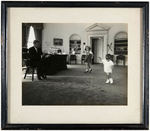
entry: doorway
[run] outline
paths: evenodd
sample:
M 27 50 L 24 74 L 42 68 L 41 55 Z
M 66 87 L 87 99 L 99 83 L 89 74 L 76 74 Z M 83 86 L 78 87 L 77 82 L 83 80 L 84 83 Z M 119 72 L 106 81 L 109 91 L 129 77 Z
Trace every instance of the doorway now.
M 101 37 L 91 37 L 91 44 L 93 55 L 94 56 L 92 62 L 94 64 L 101 63 L 101 59 L 99 57 L 103 58 L 103 38 Z

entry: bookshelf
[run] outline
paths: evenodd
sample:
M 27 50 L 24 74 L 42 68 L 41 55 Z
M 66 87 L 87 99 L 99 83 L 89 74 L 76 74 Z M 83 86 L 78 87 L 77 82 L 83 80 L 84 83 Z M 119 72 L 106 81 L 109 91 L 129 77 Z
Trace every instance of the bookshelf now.
M 76 55 L 77 54 L 81 54 L 81 40 L 70 40 L 70 47 L 69 45 L 70 49 L 69 48 L 70 55 L 74 49 Z
M 128 53 L 128 40 L 127 39 L 123 39 L 119 40 L 117 39 L 115 40 L 114 49 L 114 54 L 117 55 L 127 55 Z

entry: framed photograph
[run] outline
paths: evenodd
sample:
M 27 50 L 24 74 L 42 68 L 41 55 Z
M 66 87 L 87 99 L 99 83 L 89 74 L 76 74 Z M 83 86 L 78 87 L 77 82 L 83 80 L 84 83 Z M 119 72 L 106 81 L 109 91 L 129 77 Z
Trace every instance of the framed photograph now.
M 52 39 L 54 40 L 54 45 L 57 46 L 62 46 L 63 44 L 63 39 L 57 38 Z
M 148 41 L 149 29 L 149 2 L 64 2 L 46 2 L 40 1 L 36 2 L 18 1 L 2 1 L 2 34 L 1 57 L 2 61 L 1 65 L 2 99 L 2 129 L 40 129 L 79 130 L 110 129 L 114 130 L 119 129 L 149 129 L 148 121 L 149 107 L 149 45 Z

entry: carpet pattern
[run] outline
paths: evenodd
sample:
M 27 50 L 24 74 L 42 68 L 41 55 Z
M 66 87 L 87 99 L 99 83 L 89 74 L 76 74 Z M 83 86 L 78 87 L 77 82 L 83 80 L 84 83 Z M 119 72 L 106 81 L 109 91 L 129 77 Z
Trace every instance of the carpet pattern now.
M 22 104 L 25 105 L 127 105 L 127 67 L 120 66 L 116 66 L 115 65 L 113 74 L 114 82 L 111 86 L 111 84 L 105 84 L 106 77 L 104 72 L 103 71 L 103 66 L 98 64 L 99 65 L 93 65 L 93 69 L 92 73 L 84 73 L 84 65 L 68 65 L 68 69 L 60 72 L 52 76 L 48 76 L 47 80 L 40 81 L 36 80 L 32 82 L 30 77 L 22 82 Z

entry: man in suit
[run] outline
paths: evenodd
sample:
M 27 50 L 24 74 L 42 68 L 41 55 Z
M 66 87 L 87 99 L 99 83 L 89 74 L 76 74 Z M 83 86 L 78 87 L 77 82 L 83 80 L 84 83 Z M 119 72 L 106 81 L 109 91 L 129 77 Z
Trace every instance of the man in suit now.
M 40 44 L 38 40 L 34 40 L 33 43 L 34 46 L 30 48 L 29 49 L 29 53 L 31 62 L 31 66 L 38 68 L 37 69 L 37 75 L 39 80 L 46 79 L 46 76 L 44 74 L 42 64 L 42 53 L 43 55 L 41 48 L 40 49 Z

